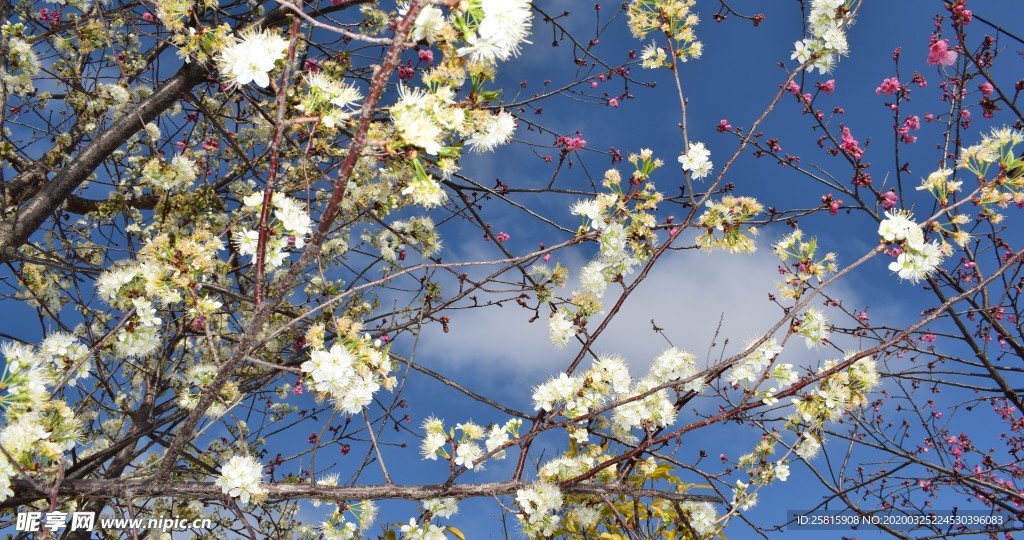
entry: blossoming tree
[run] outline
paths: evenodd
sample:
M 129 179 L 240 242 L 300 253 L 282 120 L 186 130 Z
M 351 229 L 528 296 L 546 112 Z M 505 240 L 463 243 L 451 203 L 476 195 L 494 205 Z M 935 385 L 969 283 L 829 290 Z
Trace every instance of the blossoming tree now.
M 565 7 L 554 0 L 256 2 L 159 0 L 138 2 L 71 0 L 54 5 L 0 4 L 0 93 L 3 103 L 0 245 L 4 310 L 0 489 L 5 525 L 27 533 L 25 512 L 47 513 L 44 537 L 91 538 L 92 532 L 64 525 L 61 513 L 212 519 L 209 538 L 455 538 L 471 528 L 509 536 L 595 538 L 712 538 L 748 526 L 761 533 L 797 522 L 759 520 L 757 502 L 785 491 L 792 474 L 821 508 L 844 509 L 890 534 L 997 535 L 1020 529 L 1022 417 L 1021 238 L 1016 207 L 1024 206 L 1024 176 L 1019 37 L 955 0 L 943 4 L 928 41 L 892 54 L 893 70 L 867 98 L 883 100 L 892 120 L 869 134 L 892 147 L 881 151 L 845 119 L 833 73 L 852 54 L 847 32 L 867 7 L 859 0 L 782 1 L 767 14 L 747 14 L 729 1 L 653 0 Z M 606 332 L 658 269 L 719 251 L 741 264 L 760 246 L 775 259 L 762 271 L 777 272 L 777 286 L 762 293 L 776 309 L 774 320 L 738 349 L 652 319 L 652 335 L 668 344 L 639 368 Z M 755 36 L 783 18 L 804 28 L 783 40 L 788 51 L 749 126 L 695 123 L 690 88 L 713 84 L 688 74 L 706 55 L 702 32 Z M 436 328 L 458 340 L 460 314 L 499 312 L 545 328 L 557 374 L 523 372 L 516 392 L 484 380 L 467 380 L 420 340 Z M 572 128 L 561 131 L 558 108 L 614 113 L 646 98 L 663 103 L 646 123 L 678 125 L 674 140 L 623 140 L 602 152 Z M 769 207 L 737 169 L 781 165 L 790 193 L 826 191 L 808 207 L 798 196 Z M 864 278 L 909 307 L 880 325 L 844 294 L 843 283 Z M 791 155 L 766 131 L 776 116 L 801 127 L 778 135 L 811 142 L 817 154 Z M 694 437 L 729 428 L 738 457 L 713 446 L 694 448 Z M 526 64 L 529 73 L 560 72 L 559 83 L 516 83 L 503 74 Z M 490 502 L 488 519 L 456 513 L 476 499 Z M 909 97 L 930 82 L 942 95 L 920 106 Z M 494 328 L 494 348 L 524 340 Z M 497 181 L 480 180 L 481 163 L 496 163 Z M 139 531 L 107 529 L 104 538 L 141 537 Z M 913 50 L 914 76 L 899 73 Z

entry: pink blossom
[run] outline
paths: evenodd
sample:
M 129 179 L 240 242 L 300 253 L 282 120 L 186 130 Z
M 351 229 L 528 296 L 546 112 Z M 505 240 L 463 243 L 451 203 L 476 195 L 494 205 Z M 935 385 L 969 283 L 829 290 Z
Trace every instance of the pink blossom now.
M 898 134 L 903 143 L 908 144 L 912 144 L 917 141 L 917 137 L 910 134 L 910 129 L 905 126 L 896 130 Z
M 400 80 L 408 80 L 414 78 L 415 71 L 412 66 L 399 66 L 398 71 L 398 76 Z
M 152 13 L 148 12 L 144 12 L 146 13 L 143 13 L 142 17 L 146 22 L 150 22 L 150 23 L 154 21 L 154 17 Z
M 787 91 L 794 95 L 800 95 L 800 86 L 794 81 L 790 81 L 787 86 Z
M 863 156 L 864 151 L 859 146 L 859 142 L 853 137 L 849 128 L 845 126 L 842 131 L 842 142 L 840 146 L 842 150 L 855 159 L 858 160 Z
M 931 333 L 927 333 L 922 336 L 921 339 L 924 342 L 930 343 L 934 343 L 936 339 L 935 335 Z
M 880 196 L 879 199 L 880 204 L 883 209 L 888 210 L 894 208 L 898 203 L 898 197 L 895 192 L 890 190 Z
M 893 77 L 893 78 L 884 79 L 880 85 L 876 88 L 875 92 L 879 94 L 888 95 L 892 95 L 900 89 L 900 84 L 898 78 Z
M 728 122 L 726 119 L 721 119 L 719 123 L 716 127 L 716 131 L 720 133 L 731 130 L 732 126 Z
M 994 92 L 994 88 L 992 84 L 988 82 L 984 82 L 979 85 L 979 88 L 984 96 L 989 96 Z
M 835 79 L 831 79 L 825 82 L 817 84 L 817 88 L 826 94 L 831 94 L 835 89 Z
M 608 100 L 608 106 L 616 108 L 619 107 L 619 102 L 617 98 L 612 98 Z
M 500 232 L 495 238 L 497 242 L 501 243 L 506 241 L 510 239 L 510 235 L 504 232 Z
M 434 58 L 432 50 L 428 49 L 423 49 L 419 50 L 418 55 L 420 61 L 428 64 L 432 63 Z
M 556 146 L 561 146 L 564 152 L 577 151 L 585 147 L 586 142 L 579 134 L 575 137 L 571 138 L 563 136 L 558 137 L 555 143 Z
M 930 47 L 927 59 L 927 64 L 932 65 L 949 66 L 955 63 L 957 57 L 957 53 L 949 48 L 949 44 L 947 39 L 943 39 L 935 42 Z

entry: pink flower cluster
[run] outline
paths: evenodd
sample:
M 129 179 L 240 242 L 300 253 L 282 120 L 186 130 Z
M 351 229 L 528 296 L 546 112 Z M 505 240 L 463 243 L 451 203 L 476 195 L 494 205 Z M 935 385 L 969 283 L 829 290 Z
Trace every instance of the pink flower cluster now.
M 910 132 L 920 129 L 921 122 L 919 117 L 915 115 L 910 115 L 904 121 L 902 127 L 898 128 L 897 131 L 903 143 L 908 144 L 916 143 L 917 137 L 910 134 Z
M 891 77 L 893 78 L 884 79 L 880 85 L 876 88 L 875 92 L 884 95 L 892 95 L 900 90 L 900 83 L 897 77 Z
M 849 127 L 843 127 L 842 132 L 842 140 L 840 147 L 845 153 L 856 160 L 860 160 L 863 155 L 864 150 L 859 147 L 859 141 L 853 137 Z
M 564 136 L 559 136 L 556 140 L 555 145 L 563 148 L 563 152 L 578 151 L 585 147 L 586 141 L 582 139 L 581 134 L 577 133 L 577 136 L 571 138 Z
M 948 38 L 942 40 L 938 40 L 931 44 L 927 60 L 928 65 L 950 66 L 956 62 L 957 57 L 957 53 L 949 48 Z
M 957 0 L 951 5 L 947 5 L 946 9 L 950 11 L 953 19 L 954 26 L 960 26 L 968 24 L 973 20 L 973 14 L 971 10 L 967 9 L 965 0 Z
M 879 203 L 883 209 L 888 210 L 894 208 L 898 203 L 899 199 L 897 194 L 892 190 L 890 190 L 879 196 Z

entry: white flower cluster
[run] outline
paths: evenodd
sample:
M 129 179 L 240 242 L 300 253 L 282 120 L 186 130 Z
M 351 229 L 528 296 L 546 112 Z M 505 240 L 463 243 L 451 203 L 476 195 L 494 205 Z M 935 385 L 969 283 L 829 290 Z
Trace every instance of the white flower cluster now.
M 0 345 L 0 351 L 4 356 L 4 369 L 0 379 L 0 387 L 6 391 L 0 399 L 0 405 L 5 411 L 6 424 L 0 431 L 0 444 L 6 454 L 0 454 L 0 502 L 13 495 L 10 481 L 20 468 L 34 474 L 50 474 L 66 452 L 71 451 L 82 432 L 82 423 L 64 401 L 50 398 L 54 385 L 66 377 L 69 383 L 88 375 L 88 350 L 70 334 L 56 333 L 47 337 L 38 351 L 27 345 L 7 342 Z
M 642 39 L 652 32 L 665 36 L 675 41 L 674 49 L 676 57 L 684 63 L 691 58 L 700 58 L 703 50 L 703 43 L 697 40 L 694 30 L 700 19 L 694 9 L 696 0 L 634 0 L 628 4 L 627 16 L 629 28 L 635 37 Z M 666 63 L 667 67 L 673 65 Z
M 568 418 L 582 417 L 613 402 L 632 398 L 649 392 L 657 387 L 695 377 L 700 371 L 696 365 L 692 354 L 672 348 L 656 358 L 651 367 L 649 374 L 634 384 L 623 359 L 618 356 L 601 356 L 587 372 L 572 376 L 563 373 L 534 388 L 533 398 L 536 410 L 556 411 Z M 632 429 L 644 426 L 655 427 L 664 427 L 674 422 L 676 413 L 667 389 L 659 389 L 640 399 L 634 400 L 616 407 L 612 413 L 612 425 L 616 435 L 628 440 L 633 439 Z M 677 391 L 701 391 L 704 386 L 703 378 L 697 378 L 676 386 Z M 573 431 L 573 437 L 579 442 L 586 442 L 586 431 Z
M 795 447 L 794 452 L 803 459 L 808 460 L 814 458 L 820 451 L 822 447 L 822 442 L 820 438 L 812 432 L 806 431 L 801 436 L 799 444 Z
M 261 87 L 267 87 L 270 81 L 269 74 L 274 68 L 277 61 L 285 58 L 288 45 L 287 41 L 276 33 L 265 30 L 260 31 L 250 31 L 242 35 L 240 39 L 222 49 L 219 60 L 219 68 L 222 74 L 232 86 L 241 86 L 251 82 Z
M 223 493 L 240 500 L 244 504 L 248 504 L 252 500 L 257 503 L 265 497 L 267 491 L 261 486 L 262 474 L 262 466 L 256 458 L 250 455 L 243 456 L 233 456 L 221 468 L 221 473 L 215 484 L 221 488 Z
M 131 309 L 131 297 L 137 297 L 137 295 L 125 294 L 136 289 L 142 290 L 143 279 L 135 280 L 141 277 L 141 265 L 121 263 L 112 266 L 103 272 L 97 279 L 95 284 L 97 293 L 103 300 L 112 306 L 121 309 Z
M 65 379 L 67 385 L 74 387 L 79 379 L 88 378 L 91 365 L 88 347 L 79 342 L 75 336 L 64 332 L 56 332 L 47 336 L 40 345 L 39 355 L 42 367 L 48 372 L 49 378 L 55 382 Z
M 772 460 L 771 456 L 779 439 L 775 436 L 765 436 L 751 452 L 740 457 L 736 465 L 750 473 L 752 483 L 763 486 L 768 484 L 775 480 L 785 482 L 789 477 L 790 469 L 785 460 Z
M 460 130 L 465 122 L 465 111 L 454 104 L 454 91 L 448 87 L 440 87 L 434 92 L 428 92 L 418 88 L 411 88 L 401 84 L 399 88 L 399 100 L 390 108 L 391 119 L 400 137 L 408 144 L 420 148 L 429 155 L 437 155 L 442 149 L 446 131 Z
M 700 247 L 705 250 L 710 250 L 716 247 L 721 247 L 732 253 L 753 253 L 756 249 L 756 244 L 752 237 L 757 235 L 758 231 L 755 226 L 744 226 L 764 209 L 763 205 L 753 197 L 726 195 L 719 201 L 708 200 L 706 203 L 707 209 L 698 219 L 699 226 L 706 229 L 705 233 L 698 237 L 697 242 Z
M 529 43 L 526 39 L 530 34 L 532 22 L 531 4 L 529 0 L 470 0 L 467 4 L 466 14 L 468 26 L 465 31 L 467 45 L 458 50 L 459 56 L 468 57 L 472 62 L 489 64 L 499 60 L 503 61 L 520 54 L 521 43 Z M 422 16 L 417 19 L 418 24 Z
M 549 461 L 541 467 L 538 472 L 538 476 L 542 481 L 554 483 L 571 479 L 585 473 L 595 466 L 597 459 L 593 456 L 584 454 L 575 456 L 563 455 Z
M 1018 155 L 1014 147 L 1024 141 L 1024 131 L 1003 126 L 994 130 L 982 137 L 981 143 L 962 149 L 957 167 L 969 170 L 977 176 L 982 190 L 978 198 L 985 217 L 994 224 L 999 224 L 1004 219 L 1003 215 L 995 211 L 994 207 L 1006 208 L 1011 205 L 1024 206 L 1024 174 L 1020 174 L 1024 167 L 1024 156 Z M 959 237 L 954 233 L 954 241 L 965 246 L 970 237 L 964 232 L 958 229 Z M 961 214 L 953 217 L 954 223 L 964 224 L 970 221 L 969 216 Z M 996 177 L 987 181 L 985 177 L 995 165 Z
M 173 157 L 170 163 L 166 163 L 161 159 L 155 157 L 147 161 L 142 171 L 141 182 L 153 188 L 170 191 L 180 188 L 188 188 L 197 177 L 197 166 L 191 159 L 183 155 L 178 154 Z
M 411 540 L 448 540 L 445 533 L 446 528 L 427 522 L 421 524 L 417 524 L 415 518 L 410 518 L 409 523 L 401 526 L 401 531 L 404 539 Z
M 302 370 L 320 399 L 327 397 L 333 400 L 336 408 L 347 414 L 357 414 L 372 402 L 373 394 L 383 386 L 389 389 L 393 388 L 394 380 L 390 375 L 392 368 L 392 362 L 386 349 L 382 349 L 379 340 L 371 343 L 368 335 L 360 339 L 348 340 L 332 346 L 329 350 L 318 348 L 311 351 L 309 360 L 300 365 Z
M 530 538 L 544 538 L 552 535 L 558 526 L 561 518 L 557 513 L 563 507 L 563 500 L 562 493 L 556 485 L 538 481 L 528 488 L 518 490 L 516 494 L 516 500 L 522 512 L 517 516 L 524 533 Z
M 878 385 L 879 377 L 874 359 L 870 356 L 858 360 L 847 368 L 820 380 L 817 387 L 812 393 L 792 400 L 796 410 L 788 419 L 790 426 L 806 426 L 816 430 L 825 423 L 837 421 L 846 413 L 864 406 L 868 403 L 867 394 Z M 839 362 L 832 360 L 827 362 L 819 369 L 819 373 L 834 368 Z M 846 354 L 847 359 L 856 353 L 850 352 Z
M 655 358 L 650 369 L 650 376 L 660 384 L 691 379 L 680 387 L 683 391 L 698 393 L 704 389 L 706 383 L 702 377 L 694 377 L 702 371 L 696 364 L 694 354 L 672 347 Z
M 565 346 L 576 333 L 571 312 L 563 308 L 558 310 L 549 318 L 549 336 L 552 343 L 560 347 Z
M 733 385 L 741 384 L 745 386 L 759 381 L 763 373 L 783 349 L 775 338 L 771 337 L 756 348 L 749 354 L 731 367 L 726 375 L 726 381 Z
M 489 151 L 508 142 L 514 134 L 516 127 L 516 119 L 508 111 L 503 110 L 494 115 L 487 115 L 482 122 L 478 123 L 475 130 L 467 141 L 468 146 L 478 153 Z
M 662 199 L 662 195 L 654 190 L 653 184 L 647 182 L 637 195 L 632 212 L 622 201 L 621 175 L 615 168 L 605 172 L 603 185 L 610 191 L 598 194 L 595 198 L 580 200 L 572 205 L 570 213 L 580 216 L 583 221 L 577 233 L 585 234 L 591 230 L 598 232 L 599 253 L 580 270 L 580 285 L 573 295 L 573 306 L 560 307 L 549 320 L 549 337 L 556 346 L 565 346 L 576 332 L 574 328 L 577 317 L 584 321 L 593 314 L 602 312 L 602 300 L 609 283 L 621 280 L 632 272 L 650 252 L 650 246 L 656 236 L 651 230 L 656 220 L 650 212 Z M 639 154 L 631 154 L 628 161 L 637 167 L 632 177 L 643 181 L 656 169 L 663 165 L 662 160 L 653 158 L 652 150 L 643 148 Z
M 982 137 L 982 141 L 978 144 L 962 149 L 958 162 L 958 167 L 969 170 L 980 177 L 985 177 L 993 164 L 1003 165 L 1008 170 L 1021 159 L 1015 156 L 1014 147 L 1024 141 L 1024 131 L 1003 126 L 1004 127 L 993 128 L 990 133 Z
M 589 228 L 600 233 L 599 242 L 600 251 L 597 256 L 580 270 L 580 288 L 598 301 L 602 298 L 609 282 L 621 275 L 629 275 L 640 262 L 631 248 L 628 239 L 627 229 L 614 216 L 618 198 L 611 194 L 600 194 L 594 199 L 580 200 L 572 206 L 571 213 L 582 217 Z M 558 342 L 554 337 L 555 333 L 552 327 L 552 341 Z
M 642 67 L 648 69 L 654 69 L 666 65 L 667 55 L 666 51 L 663 47 L 659 47 L 654 41 L 644 48 L 641 55 Z
M 304 79 L 308 88 L 308 93 L 303 102 L 296 106 L 296 109 L 310 115 L 321 115 L 324 127 L 333 128 L 351 118 L 357 109 L 353 105 L 363 97 L 355 86 L 341 82 L 322 71 L 305 74 Z
M 811 0 L 811 8 L 808 17 L 808 23 L 811 36 L 795 43 L 795 50 L 790 58 L 802 64 L 811 61 L 810 67 L 818 69 L 823 74 L 830 71 L 838 61 L 838 57 L 847 55 L 849 51 L 845 30 L 850 20 L 848 8 L 849 0 Z
M 601 509 L 593 505 L 579 504 L 581 505 L 574 506 L 567 516 L 568 520 L 576 524 L 579 529 L 584 530 L 589 529 L 597 525 L 601 517 Z
M 265 262 L 268 268 L 273 269 L 281 266 L 288 255 L 287 250 L 291 248 L 299 249 L 305 246 L 305 237 L 312 232 L 310 217 L 300 202 L 281 193 L 276 192 L 272 195 L 273 219 L 268 225 L 271 230 L 267 243 Z M 259 234 L 258 228 L 235 232 L 232 238 L 241 256 L 249 255 L 254 265 L 257 257 Z M 263 201 L 263 192 L 256 191 L 243 198 L 243 209 L 258 218 Z
M 456 424 L 447 434 L 442 420 L 431 417 L 422 424 L 426 434 L 421 446 L 421 453 L 425 459 L 435 460 L 440 457 L 450 460 L 457 466 L 463 466 L 471 470 L 482 470 L 484 454 L 494 452 L 490 459 L 501 460 L 507 456 L 504 450 L 495 451 L 517 436 L 522 423 L 520 419 L 509 420 L 503 425 L 493 425 L 487 430 L 472 421 Z M 450 454 L 445 448 L 450 441 L 454 447 L 454 453 Z M 484 440 L 485 450 L 479 444 L 479 440 Z M 460 435 L 456 438 L 455 430 L 459 430 Z
M 429 44 L 434 43 L 446 29 L 450 27 L 449 23 L 447 22 L 441 9 L 433 5 L 429 4 L 422 7 L 414 23 L 411 35 L 412 40 L 417 42 L 421 41 L 425 41 Z M 404 6 L 401 11 L 404 16 L 408 10 L 408 6 Z
M 458 512 L 458 500 L 454 498 L 447 498 L 427 499 L 423 501 L 424 510 L 437 517 L 447 519 L 454 515 Z
M 818 244 L 816 236 L 805 240 L 801 230 L 797 229 L 773 244 L 773 250 L 776 255 L 785 266 L 786 271 L 781 281 L 776 284 L 783 298 L 798 300 L 809 286 L 809 282 L 815 278 L 820 284 L 828 274 L 836 271 L 836 254 L 831 252 L 816 260 Z
M 800 320 L 797 334 L 805 338 L 806 346 L 810 349 L 816 348 L 824 344 L 830 333 L 828 327 L 828 321 L 824 314 L 816 308 L 809 308 L 804 313 Z
M 588 371 L 582 374 L 570 376 L 563 372 L 550 380 L 534 388 L 532 396 L 536 410 L 554 411 L 564 404 L 563 415 L 570 418 L 587 415 L 592 410 L 600 408 L 610 400 L 628 393 L 632 386 L 632 380 L 625 362 L 619 355 L 601 356 Z
M 395 262 L 400 251 L 406 246 L 415 247 L 425 257 L 431 257 L 439 253 L 442 247 L 441 237 L 432 219 L 425 216 L 396 221 L 378 231 L 368 230 L 363 232 L 362 239 L 379 250 L 382 259 L 390 263 Z
M 21 23 L 14 24 L 7 22 L 0 29 L 0 46 L 5 52 L 5 62 L 9 69 L 0 66 L 0 81 L 7 92 L 18 94 L 27 94 L 32 92 L 34 88 L 32 78 L 40 72 L 41 65 L 30 43 L 22 38 L 25 27 Z
M 960 190 L 963 181 L 952 181 L 948 179 L 955 171 L 947 168 L 940 168 L 929 175 L 916 190 L 930 192 L 941 204 L 945 204 L 949 195 Z
M 340 509 L 331 515 L 329 519 L 323 522 L 319 528 L 324 540 L 354 540 L 365 536 L 361 533 L 370 529 L 378 514 L 378 508 L 375 502 L 367 499 L 357 504 L 347 506 L 347 510 L 355 515 L 358 524 L 347 521 L 343 513 Z M 333 477 L 327 481 L 337 484 L 337 478 Z M 322 485 L 323 481 L 317 483 Z
M 629 402 L 615 408 L 612 414 L 613 433 L 625 441 L 635 441 L 636 437 L 631 433 L 634 428 L 654 429 L 666 427 L 674 422 L 676 417 L 676 412 L 673 402 L 669 399 L 668 390 L 662 389 L 651 393 L 642 399 Z M 630 391 L 631 396 L 638 396 L 649 392 L 660 384 L 658 380 L 650 375 L 640 380 Z
M 702 142 L 694 142 L 689 145 L 687 152 L 678 158 L 683 170 L 690 172 L 693 179 L 702 179 L 706 177 L 711 173 L 713 166 L 710 156 L 710 152 Z
M 338 520 L 332 519 L 324 522 L 320 525 L 319 530 L 324 540 L 355 540 L 361 537 L 360 532 L 356 524 L 343 520 Z
M 715 508 L 711 503 L 703 502 L 682 502 L 679 507 L 688 514 L 688 525 L 698 534 L 699 538 L 710 538 L 718 531 L 717 522 L 717 517 Z
M 183 292 L 195 290 L 197 284 L 205 283 L 216 270 L 219 264 L 216 253 L 224 248 L 220 238 L 208 231 L 197 229 L 190 234 L 177 236 L 173 239 L 165 233 L 149 239 L 139 252 L 137 261 L 115 263 L 96 279 L 97 295 L 114 307 L 123 311 L 134 310 L 133 324 L 123 326 L 116 336 L 115 346 L 119 355 L 129 357 L 143 357 L 155 351 L 161 344 L 160 326 L 163 320 L 157 315 L 156 304 L 166 308 L 185 301 L 194 309 L 196 302 L 208 309 L 218 307 L 219 303 L 205 296 L 199 297 Z
M 890 271 L 897 272 L 900 278 L 915 283 L 925 278 L 935 270 L 943 261 L 949 248 L 948 244 L 940 244 L 936 241 L 926 243 L 921 229 L 912 219 L 912 214 L 904 210 L 894 210 L 886 213 L 886 218 L 879 225 L 878 233 L 886 244 L 895 243 L 899 244 L 901 251 L 896 260 L 889 265 Z
M 757 493 L 756 493 L 749 489 L 749 484 L 736 480 L 736 486 L 733 490 L 733 495 L 731 505 L 742 511 L 746 511 L 756 506 L 758 499 Z

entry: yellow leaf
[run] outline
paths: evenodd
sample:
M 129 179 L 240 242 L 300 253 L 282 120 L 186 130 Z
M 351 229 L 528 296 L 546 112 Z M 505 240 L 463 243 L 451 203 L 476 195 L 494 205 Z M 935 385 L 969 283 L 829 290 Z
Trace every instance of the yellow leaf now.
M 446 526 L 447 531 L 449 532 L 461 540 L 466 540 L 465 536 L 460 529 L 452 526 Z

